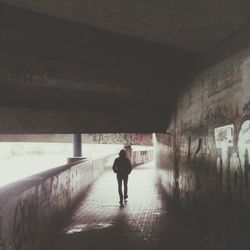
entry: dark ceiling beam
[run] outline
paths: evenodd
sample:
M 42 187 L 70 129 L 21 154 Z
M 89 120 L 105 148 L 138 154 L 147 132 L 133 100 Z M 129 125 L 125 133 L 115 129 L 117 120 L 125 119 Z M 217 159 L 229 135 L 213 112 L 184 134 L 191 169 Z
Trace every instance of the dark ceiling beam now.
M 153 114 L 142 110 L 139 114 L 137 110 L 134 111 L 117 113 L 103 112 L 98 113 L 61 110 L 53 110 L 25 108 L 5 107 L 0 107 L 0 134 L 50 134 L 54 133 L 61 134 L 84 133 L 122 133 L 125 131 L 128 133 L 151 133 L 155 131 L 164 131 L 165 125 L 160 122 L 161 118 L 157 112 Z
M 68 22 L 29 11 L 0 4 L 0 51 L 5 52 L 10 64 L 11 69 L 20 67 L 16 71 L 26 71 L 27 76 L 33 70 L 42 78 L 44 73 L 51 77 L 64 78 L 83 79 L 95 83 L 102 80 L 105 84 L 146 87 L 151 85 L 153 80 L 155 84 L 173 84 L 172 81 L 178 79 L 180 75 L 184 75 L 189 62 L 194 58 L 194 55 L 175 49 L 153 44 L 137 39 L 119 35 Z M 181 69 L 183 74 L 178 74 Z M 18 64 L 23 65 L 13 65 L 13 63 Z
M 135 109 L 139 110 L 143 109 L 151 111 L 165 103 L 163 100 L 151 99 L 150 95 L 147 96 L 142 94 L 134 93 L 128 94 L 120 93 L 108 93 L 83 91 L 68 89 L 50 88 L 44 87 L 26 86 L 2 84 L 1 86 L 0 99 L 0 106 L 13 107 L 21 107 L 60 110 L 77 110 L 83 112 L 115 112 L 132 111 Z
M 32 110 L 28 116 L 30 120 L 35 114 L 34 109 L 44 110 L 61 113 L 69 123 L 66 127 L 59 121 L 56 126 L 49 126 L 49 122 L 40 125 L 46 127 L 39 130 L 39 124 L 27 125 L 27 132 L 23 126 L 10 130 L 2 128 L 4 132 L 17 131 L 21 133 L 45 133 L 49 131 L 55 133 L 65 133 L 77 131 L 82 132 L 163 132 L 171 113 L 171 109 L 174 105 L 176 95 L 182 88 L 193 62 L 197 57 L 192 54 L 171 48 L 153 44 L 140 40 L 103 31 L 39 14 L 25 10 L 0 4 L 0 107 L 27 108 Z M 69 112 L 77 112 L 84 128 L 80 129 L 79 122 L 68 120 Z M 46 114 L 44 119 L 51 119 Z M 130 118 L 128 121 L 126 115 Z M 74 119 L 78 118 L 73 115 Z

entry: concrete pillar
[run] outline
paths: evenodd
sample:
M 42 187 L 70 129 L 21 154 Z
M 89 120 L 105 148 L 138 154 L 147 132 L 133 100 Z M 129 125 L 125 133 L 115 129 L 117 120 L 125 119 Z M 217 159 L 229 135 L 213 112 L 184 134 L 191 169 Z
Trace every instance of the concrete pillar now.
M 77 133 L 75 134 L 73 134 L 73 141 L 72 139 L 73 145 L 73 157 L 68 158 L 68 161 L 69 163 L 79 161 L 86 160 L 86 158 L 84 157 L 82 157 L 82 147 L 81 134 Z
M 76 133 L 78 134 L 73 134 L 73 156 L 76 157 L 82 157 L 82 147 L 81 134 L 80 134 Z

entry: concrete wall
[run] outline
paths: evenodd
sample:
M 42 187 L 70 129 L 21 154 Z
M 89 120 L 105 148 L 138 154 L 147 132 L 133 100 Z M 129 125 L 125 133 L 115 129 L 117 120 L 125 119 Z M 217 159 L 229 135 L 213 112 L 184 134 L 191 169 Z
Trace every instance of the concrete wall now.
M 81 134 L 82 142 L 86 144 L 110 144 L 139 145 L 152 146 L 152 134 L 130 133 L 106 133 L 104 134 Z M 51 142 L 72 143 L 72 134 L 0 134 L 0 142 Z
M 136 151 L 134 150 L 130 153 L 132 154 L 131 157 L 131 163 L 134 168 L 135 166 L 149 162 L 153 160 L 153 151 L 152 149 L 150 150 L 146 150 Z
M 88 161 L 74 165 L 71 164 L 59 167 L 31 177 L 0 189 L 0 250 L 14 250 L 35 249 L 38 244 L 41 237 L 50 233 L 59 225 L 63 222 L 77 200 L 90 185 L 103 171 L 106 167 L 111 165 L 116 155 L 112 155 L 105 158 L 92 161 Z
M 182 207 L 195 209 L 199 207 L 198 211 L 207 214 L 208 240 L 219 247 L 214 249 L 236 249 L 235 242 L 241 242 L 242 246 L 237 245 L 237 249 L 244 249 L 250 242 L 246 243 L 246 234 L 250 221 L 249 211 L 250 207 L 249 163 L 250 131 L 250 50 L 247 49 L 213 66 L 196 76 L 179 97 L 178 105 L 165 134 L 156 134 L 156 160 L 160 179 L 163 187 L 169 197 Z

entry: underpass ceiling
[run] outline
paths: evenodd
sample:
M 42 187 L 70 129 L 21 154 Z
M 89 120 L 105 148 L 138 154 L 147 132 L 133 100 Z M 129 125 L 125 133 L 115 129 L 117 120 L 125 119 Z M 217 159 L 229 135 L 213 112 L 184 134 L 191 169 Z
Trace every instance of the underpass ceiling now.
M 0 96 L 1 116 L 5 123 L 0 126 L 0 133 L 71 133 L 75 131 L 87 133 L 113 132 L 147 132 L 164 131 L 166 122 L 174 103 L 177 91 L 181 88 L 181 81 L 185 76 L 192 61 L 196 56 L 190 53 L 160 45 L 156 45 L 143 40 L 99 30 L 30 11 L 6 5 L 0 3 Z M 40 121 L 39 113 L 43 114 L 44 123 Z M 53 121 L 52 114 L 56 117 Z M 56 122 L 57 118 L 62 122 Z M 79 121 L 71 120 L 75 118 Z
M 186 84 L 196 60 L 227 37 L 247 26 L 250 19 L 250 2 L 241 0 L 237 1 L 190 1 L 171 0 L 161 1 L 127 1 L 67 0 L 63 1 L 53 0 L 34 1 L 30 0 L 0 0 L 0 115 L 3 123 L 0 123 L 0 133 L 71 133 L 75 132 L 90 133 L 124 133 L 165 132 L 166 125 L 174 109 L 177 96 Z
M 157 1 L 149 0 L 136 0 L 132 1 L 124 0 L 63 0 L 45 0 L 41 1 L 25 0 L 1 0 L 1 2 L 17 6 L 64 19 L 104 30 L 139 38 L 153 42 L 188 51 L 195 53 L 203 53 L 231 35 L 240 30 L 250 22 L 250 2 L 245 0 L 204 0 L 200 1 L 192 0 L 187 1 L 179 0 L 161 0 Z

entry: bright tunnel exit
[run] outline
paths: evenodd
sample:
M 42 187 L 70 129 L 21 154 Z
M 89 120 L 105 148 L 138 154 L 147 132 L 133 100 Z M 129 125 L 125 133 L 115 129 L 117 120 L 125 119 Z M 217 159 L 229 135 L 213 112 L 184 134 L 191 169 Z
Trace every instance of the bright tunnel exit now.
M 0 149 L 0 168 L 1 172 L 0 179 L 0 187 L 42 172 L 54 168 L 67 164 L 69 158 L 73 157 L 73 152 L 72 135 L 45 135 L 16 135 L 18 136 L 13 135 L 9 136 L 1 136 Z M 142 163 L 146 160 L 148 161 L 154 156 L 148 154 L 147 151 L 152 149 L 152 145 L 150 145 L 150 139 L 143 135 L 135 135 L 133 136 L 127 134 L 86 134 L 82 136 L 82 156 L 88 160 L 93 160 L 102 158 L 108 156 L 118 154 L 121 149 L 126 145 L 129 137 L 130 143 L 132 137 L 135 143 L 139 143 L 141 139 L 142 145 L 133 145 L 131 148 L 133 153 L 130 156 L 133 163 L 137 165 Z M 111 167 L 112 163 L 110 161 L 109 166 Z M 28 136 L 30 141 L 26 141 Z
M 0 166 L 1 170 L 0 181 L 0 187 L 10 183 L 27 177 L 47 170 L 67 164 L 67 160 L 72 154 L 72 145 L 69 143 L 56 143 L 22 142 L 14 142 L 10 143 L 0 143 Z M 120 145 L 108 145 L 88 144 L 84 144 L 84 157 L 87 157 L 89 159 L 95 159 L 103 157 L 110 154 L 114 154 L 118 152 L 124 146 Z
M 150 207 L 148 215 L 152 218 L 151 211 L 157 219 L 161 214 L 161 203 L 155 185 L 155 172 L 153 160 L 152 139 L 149 144 L 143 143 L 144 134 L 132 136 L 127 134 L 118 135 L 110 134 L 108 135 L 91 135 L 92 141 L 87 141 L 85 136 L 84 140 L 78 138 L 76 144 L 72 134 L 67 138 L 55 140 L 55 136 L 42 137 L 35 135 L 26 142 L 22 141 L 24 137 L 16 137 L 4 142 L 0 135 L 0 153 L 1 157 L 0 164 L 1 175 L 0 180 L 0 200 L 4 232 L 7 232 L 5 239 L 13 240 L 15 245 L 21 250 L 31 238 L 32 242 L 36 235 L 40 235 L 41 230 L 46 230 L 42 235 L 46 235 L 47 229 L 60 224 L 67 219 L 65 215 L 69 209 L 74 209 L 75 214 L 78 219 L 67 225 L 58 232 L 67 238 L 79 234 L 88 234 L 94 231 L 112 230 L 119 226 L 127 226 L 122 216 L 127 216 L 128 221 L 139 219 L 136 223 L 132 225 L 132 230 L 138 230 L 138 236 L 146 238 L 153 233 L 147 230 L 148 223 L 144 223 L 144 214 L 140 211 Z M 122 198 L 119 189 L 119 171 L 112 171 L 115 161 L 122 150 L 125 152 L 123 160 L 130 161 L 130 171 L 122 180 Z M 51 249 L 49 245 L 54 240 L 52 233 L 41 245 L 41 249 Z M 82 160 L 74 154 L 76 146 L 80 142 Z M 64 242 L 60 241 L 57 249 L 63 249 Z M 125 178 L 127 178 L 127 188 L 125 188 Z M 38 249 L 32 245 L 29 249 Z M 74 249 L 66 244 L 67 249 Z M 80 211 L 75 208 L 78 203 Z M 154 221 L 150 222 L 153 227 Z

